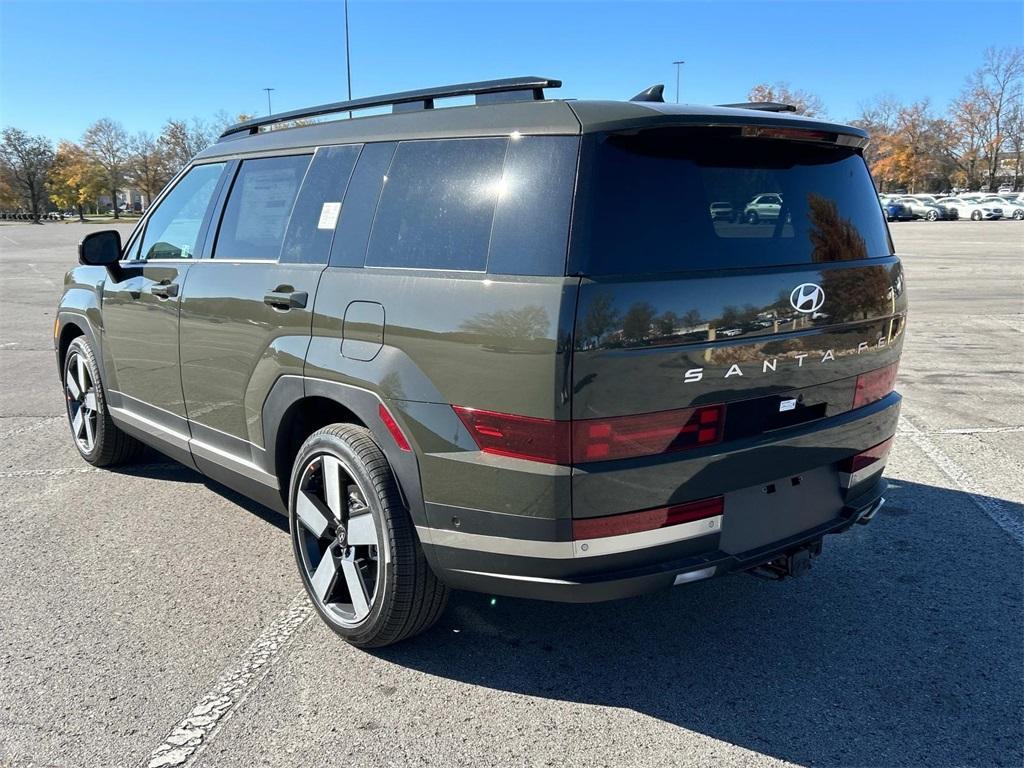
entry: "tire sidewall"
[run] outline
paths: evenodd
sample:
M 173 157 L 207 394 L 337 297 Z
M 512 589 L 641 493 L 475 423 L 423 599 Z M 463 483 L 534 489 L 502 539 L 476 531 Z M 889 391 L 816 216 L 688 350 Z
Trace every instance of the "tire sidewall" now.
M 95 463 L 101 455 L 106 437 L 105 420 L 106 408 L 102 382 L 92 349 L 84 337 L 80 336 L 72 341 L 65 355 L 61 385 L 65 400 L 65 411 L 75 446 L 82 458 L 91 463 Z M 88 369 L 96 398 L 96 413 L 94 438 L 92 451 L 87 452 L 83 450 L 73 430 L 71 412 L 67 394 L 66 383 L 71 364 L 76 357 L 82 357 Z
M 391 521 L 384 511 L 384 503 L 374 482 L 362 461 L 347 441 L 329 432 L 322 431 L 312 434 L 299 450 L 293 466 L 288 499 L 289 532 L 294 556 L 301 580 L 314 607 L 327 625 L 346 640 L 358 644 L 366 642 L 375 635 L 380 624 L 385 621 L 395 597 L 395 583 L 396 576 L 394 542 Z M 329 453 L 340 460 L 356 482 L 374 518 L 378 541 L 378 571 L 373 602 L 366 618 L 356 626 L 340 624 L 337 617 L 325 610 L 313 595 L 298 539 L 301 528 L 295 515 L 296 500 L 302 478 L 302 470 L 312 458 Z

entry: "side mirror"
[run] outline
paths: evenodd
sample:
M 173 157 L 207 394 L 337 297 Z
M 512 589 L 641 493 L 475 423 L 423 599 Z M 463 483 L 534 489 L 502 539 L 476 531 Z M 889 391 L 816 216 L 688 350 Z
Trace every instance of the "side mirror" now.
M 80 241 L 78 249 L 79 263 L 86 265 L 101 266 L 110 268 L 116 266 L 121 258 L 121 240 L 120 233 L 116 230 L 105 230 L 88 234 Z

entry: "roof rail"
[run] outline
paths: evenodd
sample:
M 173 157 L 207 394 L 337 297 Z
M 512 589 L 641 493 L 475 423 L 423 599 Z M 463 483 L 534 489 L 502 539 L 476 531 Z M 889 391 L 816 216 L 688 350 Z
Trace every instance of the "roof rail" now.
M 748 102 L 744 103 L 736 103 L 722 104 L 716 105 L 721 107 L 747 109 L 774 112 L 796 112 L 796 107 L 792 105 L 788 104 L 773 102 Z
M 532 100 L 543 100 L 543 88 L 558 88 L 562 84 L 560 80 L 528 76 L 451 85 L 363 98 L 320 105 L 247 120 L 228 127 L 221 135 L 221 139 L 240 133 L 257 133 L 261 127 L 296 120 L 381 106 L 392 106 L 393 112 L 420 109 L 433 109 L 435 99 L 474 95 L 478 105 L 505 101 Z

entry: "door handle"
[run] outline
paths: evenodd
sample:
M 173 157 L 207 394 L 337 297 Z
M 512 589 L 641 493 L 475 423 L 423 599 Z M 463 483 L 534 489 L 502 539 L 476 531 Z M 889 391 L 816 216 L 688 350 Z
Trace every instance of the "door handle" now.
M 280 291 L 276 290 L 267 293 L 264 297 L 264 303 L 277 309 L 288 310 L 294 308 L 305 308 L 308 298 L 307 292 L 297 291 Z
M 160 299 L 169 299 L 178 295 L 179 286 L 175 283 L 162 283 L 152 285 L 150 289 L 150 293 Z

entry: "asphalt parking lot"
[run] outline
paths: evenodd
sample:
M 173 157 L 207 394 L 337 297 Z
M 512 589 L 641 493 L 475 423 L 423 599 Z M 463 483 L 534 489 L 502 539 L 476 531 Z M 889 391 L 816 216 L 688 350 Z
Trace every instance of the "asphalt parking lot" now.
M 889 466 L 889 502 L 872 524 L 828 540 L 810 575 L 778 584 L 739 575 L 625 602 L 572 606 L 456 594 L 438 627 L 411 642 L 370 654 L 347 647 L 314 617 L 302 596 L 283 519 L 157 454 L 119 471 L 94 471 L 79 458 L 68 434 L 51 342 L 53 311 L 78 239 L 95 224 L 0 225 L 0 766 L 212 766 L 571 765 L 1020 766 L 1024 761 L 1024 394 L 1024 222 L 893 223 L 892 233 L 905 263 L 912 312 L 898 386 L 905 396 L 902 425 Z

